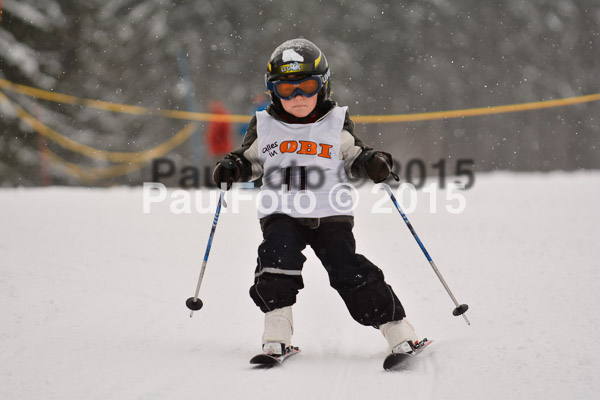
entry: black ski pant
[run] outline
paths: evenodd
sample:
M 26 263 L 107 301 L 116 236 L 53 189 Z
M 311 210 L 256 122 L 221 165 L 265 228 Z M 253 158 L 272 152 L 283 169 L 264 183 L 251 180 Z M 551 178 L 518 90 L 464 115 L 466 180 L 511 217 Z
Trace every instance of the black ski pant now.
M 363 255 L 357 254 L 353 230 L 353 216 L 339 216 L 316 219 L 293 218 L 283 214 L 275 214 L 261 219 L 264 240 L 258 247 L 258 263 L 255 273 L 254 283 L 250 290 L 250 295 L 258 307 L 265 313 L 276 309 L 295 304 L 298 291 L 304 287 L 301 272 L 305 258 L 302 252 L 309 244 L 328 272 L 331 287 L 338 291 L 353 318 L 360 324 L 377 327 L 387 322 L 400 320 L 406 316 L 402 305 L 390 286 L 385 282 L 383 272 Z

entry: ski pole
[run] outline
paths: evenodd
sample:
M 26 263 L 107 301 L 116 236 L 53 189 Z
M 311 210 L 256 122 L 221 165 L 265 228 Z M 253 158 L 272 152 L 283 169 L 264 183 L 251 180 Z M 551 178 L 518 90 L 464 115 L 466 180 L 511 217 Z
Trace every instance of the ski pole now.
M 223 198 L 224 198 L 225 191 L 221 190 L 217 205 L 213 222 L 210 233 L 206 250 L 197 285 L 194 297 L 187 298 L 186 305 L 191 311 L 190 318 L 193 316 L 194 311 L 200 310 L 203 306 L 203 302 L 198 298 L 199 293 L 206 267 L 215 232 L 221 209 L 221 206 L 224 202 Z
M 401 215 L 408 228 L 417 242 L 431 266 L 454 303 L 456 307 L 453 311 L 453 315 L 456 316 L 462 315 L 468 325 L 470 325 L 470 321 L 465 314 L 468 309 L 468 304 L 459 304 L 455 297 L 448 286 L 423 244 L 419 238 L 416 232 L 400 207 L 388 184 L 383 184 L 387 192 L 398 211 Z

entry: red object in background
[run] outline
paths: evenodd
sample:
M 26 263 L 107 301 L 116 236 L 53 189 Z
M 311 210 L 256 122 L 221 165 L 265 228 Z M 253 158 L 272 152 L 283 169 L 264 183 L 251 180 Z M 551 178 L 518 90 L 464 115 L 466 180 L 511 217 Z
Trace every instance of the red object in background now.
M 221 122 L 211 121 L 208 126 L 206 131 L 205 138 L 207 144 L 208 154 L 211 156 L 219 156 L 230 152 L 233 148 L 231 134 L 231 122 Z M 210 106 L 210 112 L 213 114 L 224 115 L 228 115 L 229 113 L 222 102 L 213 102 Z

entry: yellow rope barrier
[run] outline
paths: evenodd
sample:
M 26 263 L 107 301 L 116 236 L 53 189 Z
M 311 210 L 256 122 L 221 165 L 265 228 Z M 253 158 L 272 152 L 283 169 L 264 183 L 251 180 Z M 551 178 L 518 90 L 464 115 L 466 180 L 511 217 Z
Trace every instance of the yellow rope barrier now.
M 36 98 L 60 103 L 73 104 L 79 104 L 80 100 L 78 97 L 57 93 L 14 83 L 4 79 L 0 79 L 0 88 L 2 88 L 14 92 L 26 95 L 27 96 Z
M 591 102 L 600 100 L 600 94 L 589 95 L 526 103 L 507 105 L 445 111 L 421 113 L 392 115 L 375 115 L 355 116 L 351 118 L 358 123 L 387 123 L 408 122 L 468 117 L 505 113 L 557 107 Z
M 73 152 L 98 160 L 123 163 L 107 167 L 84 169 L 63 159 L 51 151 L 47 152 L 51 160 L 63 166 L 69 174 L 79 179 L 91 181 L 124 175 L 141 168 L 143 164 L 154 158 L 162 156 L 188 140 L 197 128 L 197 124 L 190 123 L 166 141 L 153 148 L 137 152 L 118 152 L 102 150 L 74 141 L 45 125 L 12 101 L 0 90 L 0 100 L 14 108 L 18 117 L 39 134 Z M 158 116 L 188 121 L 248 123 L 251 117 L 246 115 L 213 114 L 172 110 L 153 110 L 143 107 L 82 98 L 70 95 L 44 90 L 15 83 L 0 78 L 0 88 L 35 98 L 64 104 L 79 105 L 106 111 L 136 115 Z M 592 102 L 600 100 L 600 93 L 559 99 L 515 104 L 423 113 L 388 115 L 356 115 L 351 118 L 357 123 L 395 123 L 470 117 L 559 107 Z
M 50 161 L 63 167 L 68 174 L 82 181 L 90 182 L 126 175 L 142 168 L 145 163 L 140 163 L 120 164 L 107 167 L 91 168 L 85 169 L 64 159 L 47 148 L 45 151 Z
M 145 150 L 138 152 L 116 152 L 97 149 L 75 141 L 59 133 L 35 118 L 13 102 L 0 91 L 0 101 L 8 104 L 14 108 L 18 117 L 35 131 L 39 134 L 69 150 L 88 157 L 99 160 L 115 162 L 125 162 L 136 163 L 148 161 L 154 158 L 159 157 L 169 152 L 183 143 L 193 134 L 197 127 L 196 123 L 189 123 L 182 129 L 165 142 L 151 149 Z
M 11 82 L 4 79 L 0 79 L 0 89 L 2 89 L 32 97 L 53 102 L 74 105 L 82 105 L 91 108 L 107 111 L 137 115 L 155 115 L 173 119 L 177 119 L 190 121 L 211 122 L 227 122 L 246 123 L 250 121 L 251 116 L 245 115 L 215 114 L 191 112 L 175 110 L 152 110 L 145 107 L 114 103 L 91 99 L 86 99 L 31 87 Z
M 144 107 L 100 101 L 91 99 L 85 99 L 35 88 L 11 82 L 0 78 L 0 88 L 32 97 L 55 102 L 69 104 L 80 104 L 84 106 L 108 111 L 139 115 L 154 115 L 168 118 L 192 121 L 204 121 L 246 123 L 252 118 L 248 115 L 212 114 L 172 110 L 152 110 Z M 552 100 L 505 105 L 455 110 L 408 114 L 386 115 L 356 115 L 351 118 L 357 123 L 394 123 L 469 117 L 559 107 L 596 101 L 600 100 L 600 93 Z

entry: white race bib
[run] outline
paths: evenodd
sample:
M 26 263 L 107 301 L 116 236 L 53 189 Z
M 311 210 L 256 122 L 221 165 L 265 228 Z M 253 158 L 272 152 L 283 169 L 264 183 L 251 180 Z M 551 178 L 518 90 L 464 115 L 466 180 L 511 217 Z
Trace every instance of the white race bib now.
M 259 204 L 259 218 L 276 213 L 282 213 L 301 218 L 318 218 L 334 215 L 352 215 L 352 200 L 349 194 L 339 193 L 338 189 L 348 182 L 340 150 L 341 138 L 347 107 L 336 107 L 326 116 L 317 122 L 308 124 L 289 124 L 277 120 L 264 111 L 257 112 L 257 134 L 259 156 L 264 167 L 264 171 Z

